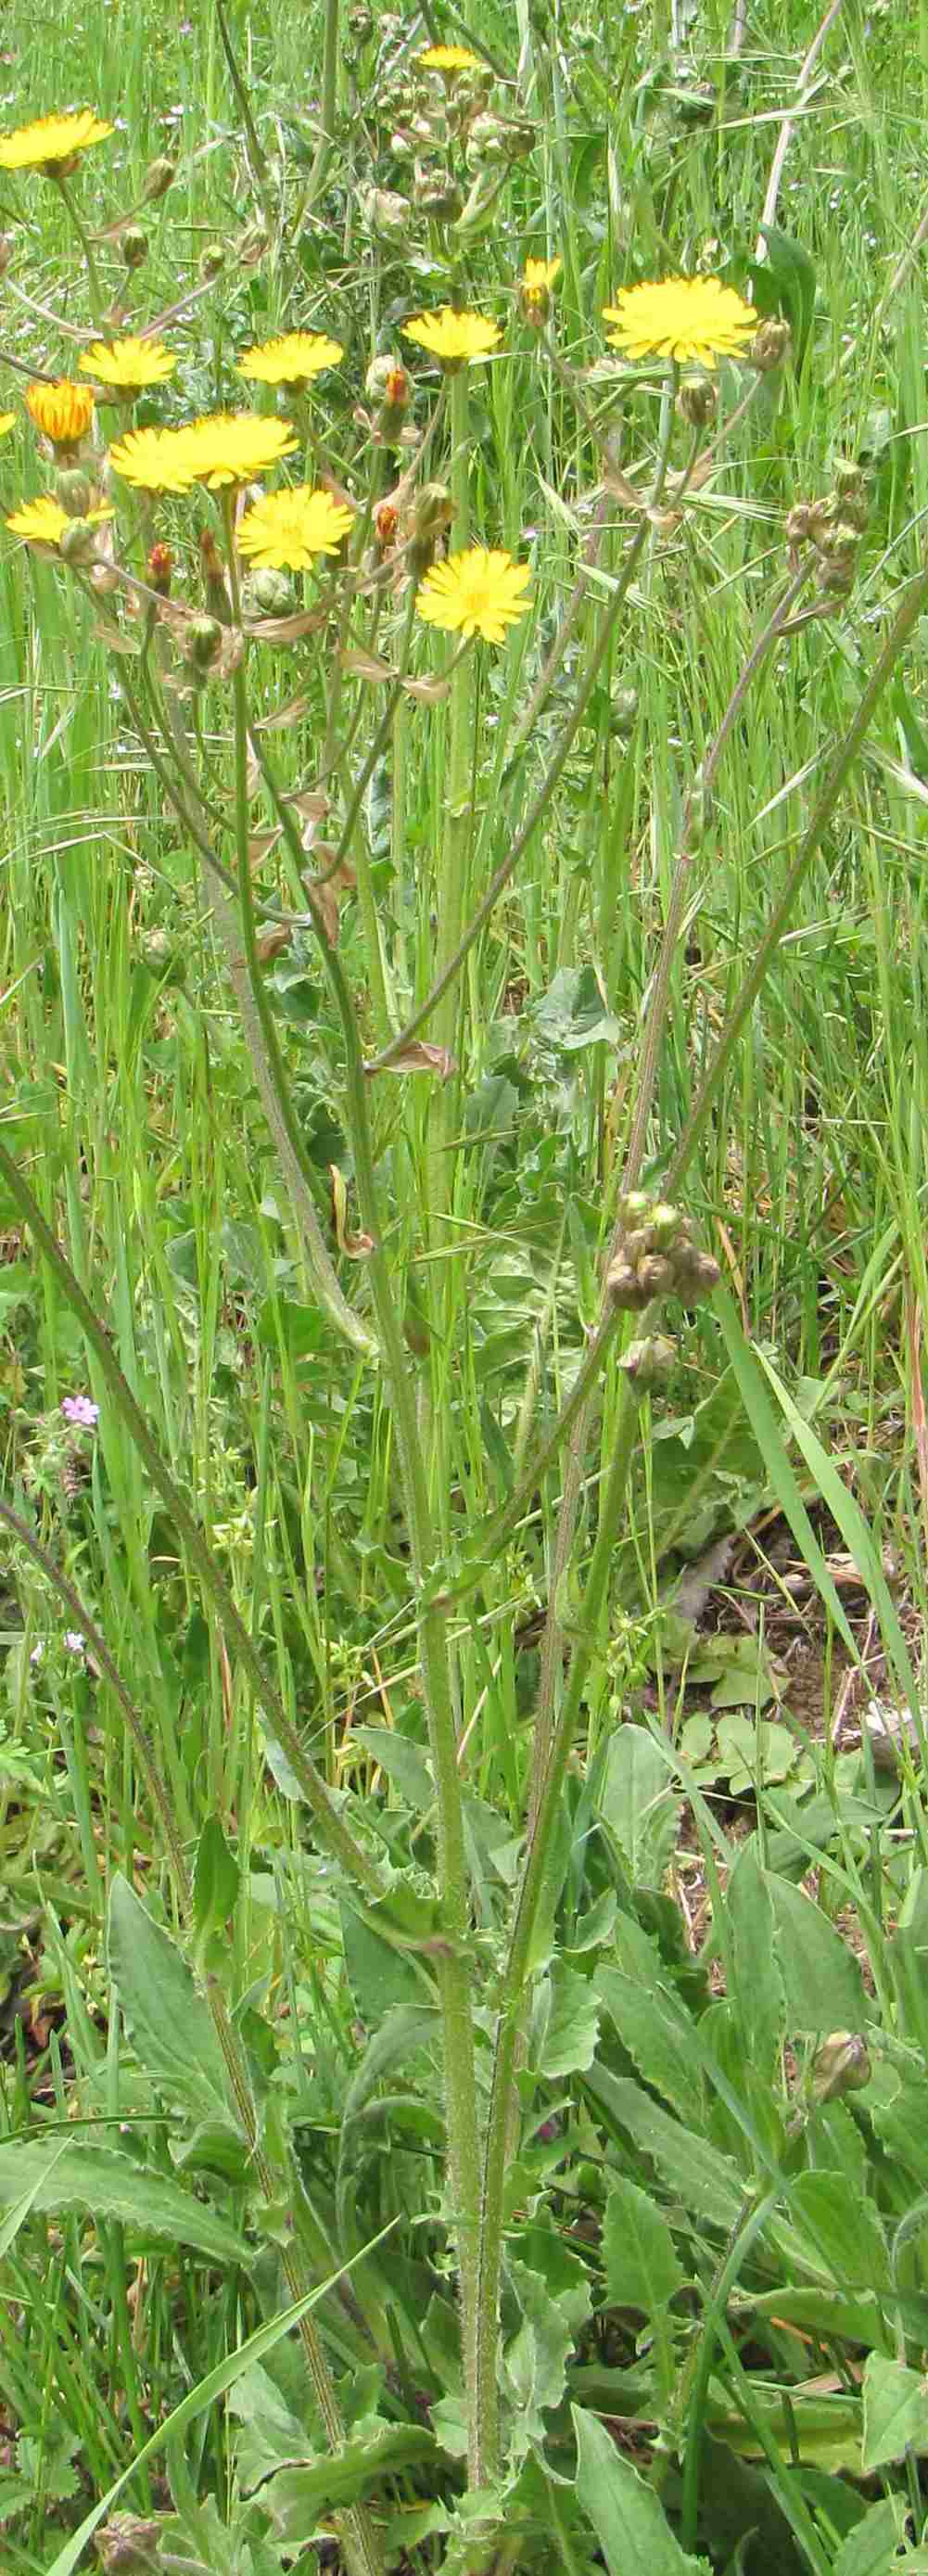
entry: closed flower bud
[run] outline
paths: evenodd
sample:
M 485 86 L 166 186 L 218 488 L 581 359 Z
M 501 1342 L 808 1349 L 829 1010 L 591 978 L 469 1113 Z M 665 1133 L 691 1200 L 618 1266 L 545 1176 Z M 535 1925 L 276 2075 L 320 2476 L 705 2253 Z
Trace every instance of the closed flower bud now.
M 207 672 L 216 659 L 222 646 L 222 628 L 218 620 L 208 615 L 199 615 L 192 619 L 187 632 L 187 654 L 196 669 Z
M 182 949 L 163 926 L 154 925 L 143 932 L 139 941 L 139 955 L 142 963 L 153 977 L 166 984 L 182 985 L 186 975 L 186 962 Z
M 628 686 L 613 691 L 610 703 L 610 730 L 617 739 L 629 740 L 634 732 L 639 710 L 639 696 L 636 688 Z
M 123 231 L 120 237 L 119 247 L 124 266 L 131 272 L 143 264 L 148 254 L 149 245 L 148 238 L 142 229 L 136 225 L 129 225 Z
M 258 569 L 250 578 L 247 587 L 249 603 L 255 615 L 261 617 L 278 618 L 287 616 L 293 609 L 293 595 L 290 582 L 283 572 L 266 567 Z
M 648 1301 L 647 1291 L 643 1290 L 636 1272 L 626 1260 L 620 1257 L 610 1267 L 607 1274 L 606 1285 L 613 1304 L 623 1311 L 640 1311 Z
M 143 184 L 142 195 L 145 202 L 153 202 L 163 197 L 173 183 L 176 175 L 176 163 L 167 156 L 159 156 L 150 165 Z
M 414 187 L 414 201 L 419 210 L 434 221 L 453 223 L 461 213 L 464 203 L 463 191 L 450 172 L 437 176 L 423 172 L 416 176 Z
M 398 510 L 394 502 L 385 499 L 375 506 L 373 517 L 374 531 L 378 547 L 385 552 L 396 542 L 399 520 Z
M 716 388 L 709 378 L 700 378 L 684 383 L 679 390 L 676 407 L 681 418 L 693 429 L 701 429 L 709 424 L 714 417 L 717 405 Z
M 859 2034 L 841 2031 L 831 2034 L 818 2051 L 813 2062 L 809 2088 L 813 2100 L 818 2103 L 825 2103 L 865 2087 L 871 2081 L 871 2066 L 865 2042 Z
M 650 1248 L 658 1252 L 668 1252 L 679 1240 L 683 1230 L 683 1220 L 680 1210 L 669 1203 L 658 1202 L 652 1210 L 647 1229 Z
M 631 1382 L 637 1394 L 644 1395 L 667 1383 L 676 1362 L 676 1350 L 673 1341 L 663 1335 L 655 1335 L 631 1342 L 620 1363 L 621 1368 Z
M 809 542 L 811 534 L 810 519 L 811 515 L 809 504 L 798 504 L 788 513 L 785 525 L 788 543 L 792 549 L 797 550 Z
M 205 246 L 200 256 L 198 267 L 200 281 L 205 283 L 217 277 L 226 265 L 226 254 L 224 246 L 219 241 L 213 241 Z
M 618 1221 L 625 1231 L 642 1224 L 650 1214 L 652 1203 L 646 1191 L 634 1190 L 623 1195 L 619 1201 L 617 1211 Z
M 173 566 L 173 558 L 170 548 L 162 543 L 158 543 L 150 549 L 147 561 L 147 576 L 150 587 L 163 597 L 169 596 Z
M 634 1266 L 651 1249 L 649 1229 L 647 1225 L 641 1225 L 628 1230 L 624 1235 L 622 1249 L 623 1257 Z
M 675 1281 L 675 1271 L 673 1261 L 668 1257 L 658 1254 L 646 1254 L 637 1264 L 638 1281 L 647 1298 L 662 1297 L 672 1293 Z
M 405 237 L 412 210 L 410 200 L 400 193 L 370 186 L 360 193 L 359 208 L 363 223 L 385 240 L 402 241 Z
M 88 477 L 78 466 L 60 472 L 56 478 L 57 497 L 71 519 L 85 518 L 92 505 L 92 488 Z
M 199 548 L 206 606 L 210 615 L 224 624 L 231 624 L 231 607 L 227 588 L 224 562 L 211 530 L 205 527 L 200 533 Z
M 473 172 L 488 166 L 498 166 L 508 159 L 506 132 L 503 122 L 494 114 L 484 113 L 473 118 L 470 125 L 465 150 L 465 158 L 468 169 Z
M 773 372 L 788 361 L 792 353 L 792 336 L 788 322 L 778 317 L 769 317 L 760 325 L 748 352 L 750 361 L 759 373 Z
M 59 552 L 63 560 L 70 566 L 92 563 L 96 544 L 96 531 L 87 518 L 79 515 L 71 518 L 68 525 L 62 532 L 59 542 Z

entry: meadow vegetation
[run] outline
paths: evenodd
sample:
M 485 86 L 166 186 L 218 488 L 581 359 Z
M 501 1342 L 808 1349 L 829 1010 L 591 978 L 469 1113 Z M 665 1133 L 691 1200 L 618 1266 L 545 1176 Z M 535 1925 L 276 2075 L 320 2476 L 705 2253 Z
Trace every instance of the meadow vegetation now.
M 923 338 L 928 15 L 834 0 L 827 14 L 610 0 L 484 0 L 386 13 L 333 0 L 304 14 L 228 0 L 35 14 L 9 0 L 0 122 L 0 1066 L 0 2528 L 10 2576 L 267 2576 L 318 2563 L 361 2576 L 588 2576 L 880 2576 L 928 2569 L 928 1826 L 921 1783 L 928 1457 L 923 1352 L 928 1051 L 924 1035 L 928 425 Z

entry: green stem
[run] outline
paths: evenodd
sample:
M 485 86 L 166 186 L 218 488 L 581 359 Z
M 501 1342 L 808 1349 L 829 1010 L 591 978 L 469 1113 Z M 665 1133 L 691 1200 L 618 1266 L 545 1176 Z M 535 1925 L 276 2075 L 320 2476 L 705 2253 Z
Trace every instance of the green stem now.
M 316 924 L 316 937 L 341 1025 L 346 1061 L 346 1113 L 353 1150 L 360 1217 L 372 1244 L 367 1266 L 401 1468 L 418 1617 L 418 1642 L 437 1804 L 438 1882 L 442 1932 L 435 1954 L 443 2032 L 450 2199 L 458 2249 L 466 2391 L 471 2400 L 475 2377 L 477 2249 L 480 2165 L 473 2027 L 467 1945 L 470 1923 L 468 1879 L 445 1607 L 427 1596 L 426 1582 L 435 1557 L 435 1542 L 415 1396 L 384 1248 L 367 1106 L 365 1068 L 353 1006 L 340 956 Z M 474 2403 L 469 2404 L 471 2482 L 484 2484 L 491 2470 L 478 2439 Z M 262 774 L 285 833 L 295 838 L 295 828 L 263 753 L 258 752 Z
M 222 0 L 215 0 L 217 21 L 221 43 L 233 90 L 244 127 L 246 156 L 269 238 L 273 232 L 273 208 L 270 196 L 268 163 L 257 132 L 246 85 L 241 74 L 231 39 Z
M 300 224 L 321 191 L 327 174 L 335 138 L 340 52 L 340 0 L 325 0 L 320 131 L 315 154 L 300 209 Z
M 56 184 L 73 230 L 80 245 L 87 272 L 90 301 L 95 321 L 102 327 L 104 318 L 104 301 L 92 243 L 88 232 L 78 212 L 71 190 L 69 181 L 62 175 L 57 175 Z
M 201 1530 L 160 1453 L 154 1434 L 116 1359 L 104 1303 L 98 1290 L 96 1306 L 86 1295 L 19 1168 L 0 1139 L 0 1174 L 94 1353 L 119 1410 L 188 1555 L 214 1605 L 229 1646 L 245 1668 L 277 1742 L 296 1775 L 303 1796 L 313 1816 L 320 1844 L 371 1897 L 384 1893 L 377 1868 L 354 1839 L 329 1797 L 328 1790 L 267 1676 L 253 1642 Z

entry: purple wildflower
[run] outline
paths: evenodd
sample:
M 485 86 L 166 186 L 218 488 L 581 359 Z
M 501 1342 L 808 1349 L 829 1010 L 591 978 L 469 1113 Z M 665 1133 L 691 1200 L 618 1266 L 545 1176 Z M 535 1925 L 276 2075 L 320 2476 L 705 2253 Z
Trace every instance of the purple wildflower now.
M 96 1425 L 99 1415 L 99 1407 L 84 1394 L 64 1398 L 61 1407 L 62 1414 L 70 1424 L 84 1428 L 92 1428 Z

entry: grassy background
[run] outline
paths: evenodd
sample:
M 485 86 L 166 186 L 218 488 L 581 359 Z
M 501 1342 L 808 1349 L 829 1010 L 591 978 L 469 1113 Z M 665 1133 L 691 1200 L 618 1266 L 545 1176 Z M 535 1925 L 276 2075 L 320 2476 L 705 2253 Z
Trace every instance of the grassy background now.
M 797 360 L 776 400 L 761 396 L 715 489 L 650 551 L 543 835 L 470 964 L 466 1159 L 445 1346 L 430 1353 L 432 1396 L 453 1420 L 454 1487 L 476 1511 L 499 1501 L 521 1406 L 543 1417 L 570 1381 L 594 1274 L 603 1191 L 622 1147 L 683 799 L 784 565 L 783 514 L 827 491 L 840 457 L 866 462 L 873 510 L 853 597 L 782 644 L 759 679 L 721 776 L 678 960 L 650 1143 L 657 1177 L 681 1128 L 706 1051 L 760 938 L 830 741 L 848 719 L 897 589 L 916 564 L 928 494 L 922 256 L 889 294 L 923 212 L 928 17 L 848 6 L 832 33 L 791 142 L 777 213 L 798 320 Z M 0 569 L 0 1027 L 4 1120 L 82 1281 L 103 1284 L 120 1354 L 332 1785 L 372 1786 L 361 1721 L 421 1735 L 405 1553 L 388 1422 L 375 1381 L 336 1347 L 309 1295 L 191 853 L 166 819 L 89 618 L 49 566 L 7 546 Z M 738 1054 L 688 1195 L 750 1329 L 809 1408 L 921 1619 L 923 1514 L 916 1455 L 923 1303 L 926 1093 L 922 847 L 928 732 L 921 637 L 880 715 Z M 267 1979 L 298 2097 L 301 2026 L 313 2029 L 312 2122 L 323 2147 L 355 2058 L 335 1907 L 312 1888 L 298 1817 L 267 1774 L 249 1702 L 177 1561 L 175 1537 L 87 1363 L 78 1330 L 0 1203 L 0 1420 L 8 1491 L 22 1491 L 99 1620 L 156 1738 L 186 1841 L 216 1812 L 259 1861 L 234 1923 L 239 1993 Z M 467 24 L 503 69 L 537 139 L 468 263 L 474 293 L 500 316 L 525 249 L 562 255 L 561 346 L 583 368 L 602 358 L 599 306 L 620 283 L 699 263 L 747 276 L 779 125 L 814 26 L 807 11 L 749 11 L 735 60 L 728 13 L 486 7 Z M 118 126 L 79 184 L 102 218 L 134 198 L 153 152 L 178 151 L 178 184 L 144 219 L 152 244 L 139 309 L 168 302 L 214 240 L 228 253 L 216 290 L 178 332 L 177 411 L 227 397 L 233 351 L 286 321 L 335 329 L 348 355 L 325 409 L 330 455 L 353 467 L 362 368 L 415 303 L 439 300 L 434 246 L 372 243 L 360 211 L 395 34 L 386 23 L 361 97 L 345 95 L 342 149 L 295 286 L 239 257 L 248 203 L 229 88 L 210 9 L 30 12 L 15 0 L 4 15 L 4 124 L 85 100 Z M 33 1571 L 10 1550 L 2 1576 L 1 1963 L 8 1991 L 0 2112 L 9 2129 L 134 2112 L 101 1952 L 110 1871 L 159 1868 L 126 1745 Z M 0 2398 L 31 2505 L 11 2523 L 10 2565 L 24 2576 L 49 2564 L 45 2512 L 115 2475 L 126 2449 L 242 2332 L 238 2284 L 203 2299 L 192 2252 L 171 2273 L 129 2259 L 116 2221 L 89 2236 L 74 2216 L 19 2242 L 0 2319 Z M 534 546 L 539 629 L 484 673 L 477 868 L 490 870 L 506 843 L 491 721 L 525 681 L 570 583 L 597 469 L 571 400 L 518 332 L 475 392 L 474 528 L 491 542 Z M 547 1499 L 537 1524 L 494 1570 L 460 1640 L 472 1788 L 518 1830 L 537 1655 L 532 1615 L 546 1596 Z M 378 772 L 367 815 L 390 968 L 401 994 L 428 977 L 445 720 L 405 715 L 403 811 Z M 314 149 L 313 21 L 258 7 L 233 18 L 262 136 L 297 197 Z M 311 959 L 291 951 L 272 971 L 324 1214 L 327 1164 L 345 1160 L 336 1043 Z M 384 1085 L 374 1110 L 397 1271 L 419 1303 L 424 1110 Z M 30 294 L 83 325 L 81 277 L 49 192 L 4 180 L 0 209 Z M 610 1045 L 564 1056 L 543 1009 L 556 974 L 591 963 L 615 1027 Z M 657 1585 L 660 1475 L 643 1478 L 618 1592 L 645 1630 Z M 725 1379 L 725 1351 L 711 1315 L 685 1337 L 671 1410 L 684 1426 Z M 70 343 L 4 297 L 4 344 L 11 357 L 61 369 Z M 200 2494 L 224 2491 L 223 2427 L 209 2416 L 184 2471 Z M 87 1385 L 101 1401 L 99 1432 L 66 1461 L 60 1400 Z M 590 1747 L 622 1692 L 625 1629 L 617 1606 L 616 1659 L 590 1695 Z M 26 426 L 0 455 L 4 501 L 39 488 Z M 624 401 L 625 454 L 652 440 L 656 405 L 646 390 Z M 358 920 L 346 907 L 343 950 L 362 1003 L 366 975 Z M 753 1465 L 734 1433 L 727 1464 L 736 1503 Z M 590 1474 L 608 1451 L 615 1388 L 608 1384 Z M 617 690 L 638 693 L 631 736 L 614 725 Z M 286 662 L 264 680 L 269 709 L 293 686 Z M 282 753 L 302 779 L 306 736 Z M 286 1871 L 290 1911 L 268 1902 Z

